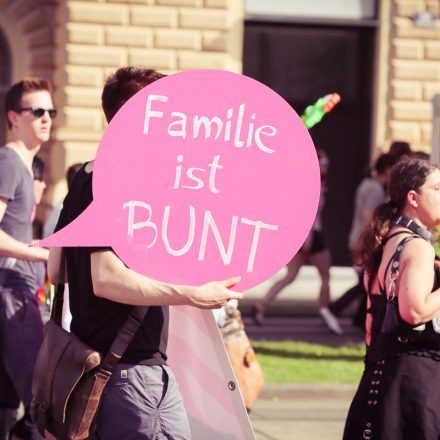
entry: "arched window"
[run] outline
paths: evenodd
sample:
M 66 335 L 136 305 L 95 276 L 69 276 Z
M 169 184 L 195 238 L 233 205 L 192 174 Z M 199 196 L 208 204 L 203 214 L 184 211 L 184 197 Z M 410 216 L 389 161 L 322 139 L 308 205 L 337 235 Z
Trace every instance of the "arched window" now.
M 11 59 L 9 47 L 8 43 L 0 28 L 0 146 L 4 145 L 6 138 L 6 122 L 3 108 L 4 98 L 7 91 L 11 84 Z

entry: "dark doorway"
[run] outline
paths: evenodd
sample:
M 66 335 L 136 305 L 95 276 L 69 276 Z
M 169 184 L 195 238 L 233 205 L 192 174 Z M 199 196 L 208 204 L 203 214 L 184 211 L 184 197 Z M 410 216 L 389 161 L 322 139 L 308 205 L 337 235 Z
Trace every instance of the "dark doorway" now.
M 328 93 L 337 92 L 343 97 L 339 106 L 310 131 L 316 147 L 326 150 L 330 160 L 324 216 L 324 232 L 332 254 L 333 265 L 351 264 L 347 249 L 347 240 L 351 225 L 354 194 L 356 187 L 368 168 L 370 156 L 372 99 L 375 28 L 320 26 L 247 22 L 245 26 L 244 53 L 244 74 L 256 79 L 267 85 L 285 98 L 300 116 L 306 107 Z
M 4 97 L 6 92 L 11 84 L 11 58 L 8 43 L 0 28 L 0 146 L 4 145 L 6 138 L 6 122 L 4 112 Z

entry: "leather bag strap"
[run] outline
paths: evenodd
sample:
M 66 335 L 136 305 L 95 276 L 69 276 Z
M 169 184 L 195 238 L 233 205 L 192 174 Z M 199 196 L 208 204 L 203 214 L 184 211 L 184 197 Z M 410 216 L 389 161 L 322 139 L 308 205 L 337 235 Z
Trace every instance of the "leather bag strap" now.
M 55 291 L 51 313 L 51 319 L 57 324 L 62 327 L 62 314 L 64 299 L 65 277 L 66 264 L 65 255 L 65 250 L 63 247 L 61 250 L 60 263 L 58 275 L 58 283 L 55 289 Z
M 128 347 L 142 323 L 148 311 L 149 307 L 147 306 L 137 306 L 134 307 L 127 320 L 117 333 L 116 337 L 104 359 L 101 365 L 103 369 L 111 372 L 115 366 L 119 361 Z
M 148 311 L 149 306 L 135 306 L 131 312 L 123 326 L 119 330 L 108 352 L 104 358 L 100 368 L 111 373 L 115 367 L 134 338 Z M 62 326 L 62 313 L 64 298 L 65 275 L 66 265 L 65 249 L 62 248 L 60 260 L 59 275 L 59 280 L 55 292 L 51 318 L 60 326 Z

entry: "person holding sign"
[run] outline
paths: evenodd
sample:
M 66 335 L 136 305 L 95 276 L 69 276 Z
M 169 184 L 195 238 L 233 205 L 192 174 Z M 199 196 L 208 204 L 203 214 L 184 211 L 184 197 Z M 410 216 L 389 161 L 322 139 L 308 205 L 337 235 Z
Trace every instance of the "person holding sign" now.
M 387 440 L 416 439 L 434 440 L 440 438 L 440 394 L 438 387 L 440 380 L 440 281 L 438 268 L 435 264 L 435 252 L 430 240 L 431 234 L 429 230 L 440 224 L 440 168 L 429 161 L 415 158 L 399 160 L 392 169 L 389 185 L 390 201 L 377 207 L 371 223 L 365 230 L 361 240 L 359 255 L 365 267 L 364 285 L 367 291 L 366 348 L 365 370 L 348 414 L 343 438 L 347 440 L 362 438 Z
M 107 440 L 126 438 L 158 438 L 191 439 L 189 423 L 180 393 L 172 371 L 167 365 L 168 305 L 187 305 L 204 309 L 211 309 L 223 306 L 231 299 L 241 299 L 243 294 L 229 290 L 240 281 L 240 277 L 234 277 L 223 281 L 206 283 L 200 286 L 177 285 L 158 281 L 129 269 L 110 248 L 94 247 L 73 247 L 65 249 L 68 282 L 72 317 L 71 331 L 87 344 L 102 353 L 107 353 L 117 333 L 136 305 L 150 307 L 136 335 L 116 367 L 110 380 L 105 389 L 97 419 L 96 437 Z M 102 94 L 102 107 L 109 122 L 126 101 L 138 91 L 164 76 L 154 70 L 130 67 L 120 69 L 108 78 Z M 79 170 L 65 199 L 56 230 L 60 230 L 81 214 L 92 201 L 92 186 L 93 162 L 89 162 Z M 61 248 L 51 248 L 48 268 L 51 282 L 56 284 L 59 274 Z

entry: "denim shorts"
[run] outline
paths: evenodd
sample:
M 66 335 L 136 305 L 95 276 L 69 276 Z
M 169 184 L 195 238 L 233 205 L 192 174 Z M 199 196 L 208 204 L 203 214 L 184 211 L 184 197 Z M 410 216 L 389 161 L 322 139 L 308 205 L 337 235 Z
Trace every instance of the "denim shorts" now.
M 96 421 L 97 427 L 93 438 L 97 440 L 125 440 L 144 439 L 159 440 L 163 439 L 172 440 L 191 440 L 191 434 L 188 418 L 174 374 L 168 366 L 151 366 L 124 364 L 118 364 L 109 382 L 104 390 L 100 409 Z

